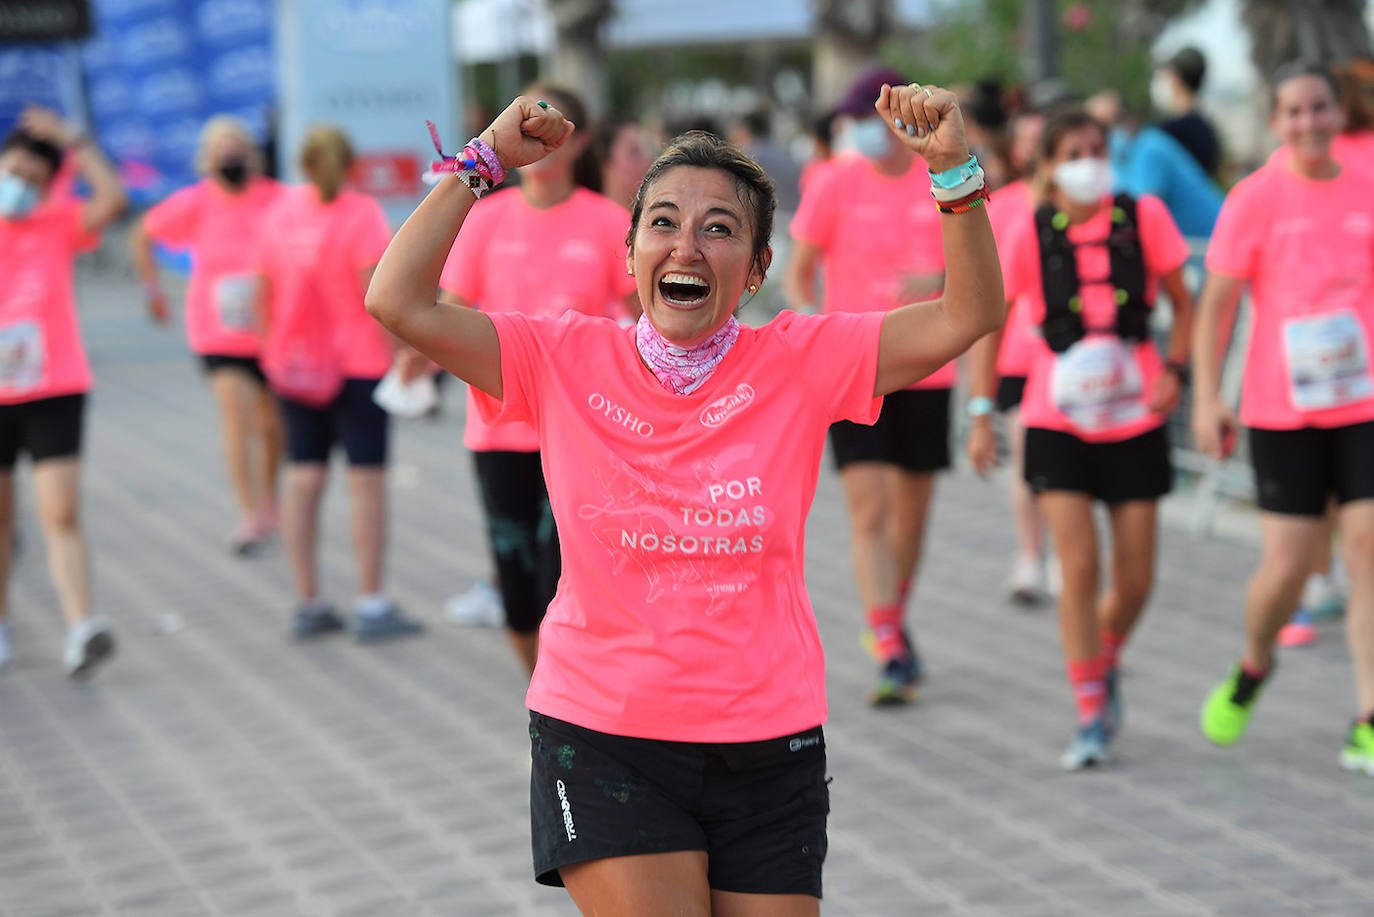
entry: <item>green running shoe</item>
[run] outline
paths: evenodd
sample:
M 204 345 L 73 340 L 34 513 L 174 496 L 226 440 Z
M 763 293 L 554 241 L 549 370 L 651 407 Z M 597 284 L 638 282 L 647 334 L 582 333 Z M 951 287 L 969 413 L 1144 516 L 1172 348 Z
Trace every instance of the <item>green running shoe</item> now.
M 880 669 L 878 681 L 870 697 L 870 705 L 877 707 L 904 706 L 911 703 L 916 699 L 917 687 L 917 662 L 912 655 L 888 660 Z
M 1341 764 L 1348 771 L 1374 776 L 1374 725 L 1367 721 L 1361 721 L 1352 726 L 1345 745 L 1341 753 Z
M 1203 733 L 1214 745 L 1229 746 L 1239 740 L 1245 732 L 1254 704 L 1258 698 L 1264 683 L 1244 675 L 1238 664 L 1233 669 L 1227 679 L 1213 690 L 1201 710 L 1200 725 Z

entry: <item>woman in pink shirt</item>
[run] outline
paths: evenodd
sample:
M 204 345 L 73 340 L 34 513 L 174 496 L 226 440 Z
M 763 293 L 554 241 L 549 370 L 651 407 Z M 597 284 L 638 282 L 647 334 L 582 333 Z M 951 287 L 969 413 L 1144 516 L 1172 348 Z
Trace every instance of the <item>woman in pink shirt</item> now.
M 513 312 L 554 317 L 570 311 L 616 319 L 639 315 L 634 279 L 624 270 L 629 212 L 596 191 L 601 168 L 589 133 L 578 135 L 549 156 L 522 169 L 520 187 L 494 194 L 473 210 L 465 231 L 451 250 L 440 281 L 442 301 L 489 312 Z M 469 397 L 464 443 L 472 451 L 508 635 L 518 660 L 532 674 L 538 650 L 538 629 L 559 580 L 561 561 L 540 459 L 538 431 L 526 423 L 491 424 L 484 421 Z M 586 109 L 576 95 L 565 89 L 546 85 L 531 87 L 526 93 L 547 99 L 575 123 L 587 125 Z M 542 264 L 539 272 L 527 269 L 534 257 Z
M 1246 641 L 1241 660 L 1205 702 L 1200 719 L 1204 734 L 1216 744 L 1229 745 L 1241 738 L 1261 691 L 1273 669 L 1276 635 L 1297 606 L 1308 572 L 1326 537 L 1322 520 L 1331 498 L 1338 504 L 1337 521 L 1350 582 L 1347 633 L 1357 681 L 1357 717 L 1340 755 L 1345 768 L 1374 775 L 1374 380 L 1369 355 L 1374 346 L 1374 178 L 1332 157 L 1332 139 L 1341 126 L 1333 78 L 1319 65 L 1297 64 L 1281 69 L 1273 81 L 1271 127 L 1292 153 L 1285 161 L 1272 162 L 1238 183 L 1225 202 L 1207 252 L 1208 280 L 1202 297 L 1194 355 L 1197 380 L 1193 418 L 1195 436 L 1202 450 L 1218 458 L 1230 453 L 1238 423 L 1219 395 L 1221 328 L 1228 327 L 1244 288 L 1251 292 L 1253 321 L 1243 378 L 1240 422 L 1247 426 L 1261 512 L 1262 557 L 1246 593 Z
M 267 388 L 258 357 L 262 341 L 253 302 L 254 239 L 266 213 L 278 198 L 280 184 L 262 175 L 263 157 L 248 126 L 235 117 L 223 115 L 210 119 L 202 129 L 197 164 L 203 180 L 177 192 L 148 211 L 130 234 L 133 258 L 147 293 L 150 316 L 164 324 L 171 316 L 159 280 L 153 250 L 154 242 L 191 251 L 192 267 L 186 299 L 186 327 L 191 349 L 199 356 L 219 408 L 221 433 L 230 482 L 240 510 L 240 523 L 229 542 L 235 554 L 247 555 L 276 528 L 276 482 L 281 450 L 281 428 L 275 401 Z
M 0 143 L 0 641 L 0 670 L 13 658 L 10 631 L 5 618 L 8 581 L 14 538 L 14 466 L 21 451 L 30 455 L 37 510 L 46 543 L 49 567 L 68 631 L 64 652 L 65 670 L 74 677 L 87 675 L 115 649 L 108 622 L 90 613 L 89 561 L 79 513 L 82 431 L 91 374 L 80 335 L 73 290 L 73 264 L 77 255 L 97 247 L 100 231 L 124 209 L 127 199 L 116 172 L 87 136 L 49 110 L 30 108 L 22 114 L 17 128 Z M 52 189 L 66 154 L 93 192 L 86 200 Z
M 771 261 L 772 188 L 759 165 L 711 134 L 684 134 L 654 162 L 635 201 L 628 265 L 645 312 L 634 328 L 574 311 L 557 318 L 486 312 L 436 302 L 442 264 L 474 203 L 507 168 L 534 162 L 566 142 L 573 128 L 558 111 L 521 96 L 453 162 L 458 179 L 442 181 L 401 228 L 374 275 L 367 306 L 392 332 L 473 386 L 484 418 L 527 421 L 537 429 L 563 556 L 563 577 L 540 631 L 540 653 L 529 691 L 533 766 L 531 796 L 536 873 L 543 884 L 563 884 L 584 914 L 818 914 L 828 795 L 822 725 L 826 715 L 823 656 L 802 573 L 805 517 L 813 498 L 828 426 L 840 418 L 872 423 L 882 398 L 936 371 L 1003 320 L 1002 291 L 979 169 L 942 207 L 949 276 L 944 297 L 894 310 L 806 317 L 787 311 L 761 329 L 744 328 L 733 316 L 744 294 L 762 284 Z M 953 94 L 931 87 L 883 87 L 876 104 L 887 123 L 942 176 L 970 159 Z
M 1049 197 L 1002 249 L 1008 302 L 1020 301 L 1040 337 L 1032 357 L 1021 412 L 1026 432 L 1024 475 L 1035 493 L 1053 539 L 1061 567 L 1060 620 L 1068 675 L 1079 712 L 1076 733 L 1060 763 L 1073 771 L 1104 763 L 1121 719 L 1117 672 L 1118 657 L 1141 615 L 1153 585 L 1158 500 L 1172 488 L 1172 472 L 1165 423 L 1179 398 L 1189 345 L 1191 298 L 1181 277 L 1188 247 L 1161 201 L 1152 197 L 1112 196 L 1106 127 L 1079 108 L 1051 115 L 1042 142 L 1040 166 Z M 1152 307 L 1160 287 L 1167 293 L 1175 311 L 1166 364 L 1149 336 Z M 1106 503 L 1111 533 L 1111 581 L 1106 591 L 1100 590 L 1099 545 L 1093 504 Z M 975 426 L 971 449 L 980 472 L 991 466 L 990 428 Z M 976 389 L 986 397 L 993 380 L 986 370 Z M 1000 330 L 984 347 L 997 348 Z
M 387 529 L 386 474 L 389 446 L 389 416 L 372 400 L 373 391 L 392 363 L 392 341 L 365 312 L 362 295 L 391 235 L 379 202 L 345 186 L 354 153 L 345 135 L 335 127 L 317 126 L 308 133 L 301 151 L 301 168 L 310 183 L 286 189 L 267 216 L 258 235 L 254 261 L 258 274 L 258 300 L 266 330 L 261 359 L 270 386 L 276 392 L 285 424 L 288 462 L 283 516 L 285 543 L 299 599 L 291 628 L 298 638 L 309 638 L 344 628 L 332 605 L 321 597 L 317 567 L 319 514 L 332 448 L 339 443 L 347 456 L 352 536 L 358 583 L 349 627 L 360 641 L 374 641 L 415 633 L 422 629 L 381 594 Z
M 1024 473 L 1025 430 L 1020 408 L 1031 363 L 1039 341 L 1023 299 L 1010 304 L 1000 345 L 994 354 L 982 341 L 971 350 L 969 364 L 974 375 L 969 402 L 965 408 L 970 420 L 969 450 L 976 467 L 989 467 L 997 447 L 993 427 L 994 412 L 1002 415 L 1010 455 L 1010 502 L 1017 540 L 1017 552 L 1007 584 L 1008 595 L 1015 604 L 1036 605 L 1059 590 L 1049 581 L 1057 572 L 1045 555 L 1045 524 Z M 1035 206 L 1034 173 L 1045 120 L 1043 113 L 1027 112 L 1013 118 L 1007 165 L 1016 179 L 996 191 L 997 205 L 989 211 L 999 251 L 1006 250 L 1025 224 L 1033 221 Z
M 856 79 L 839 108 L 838 131 L 853 149 L 829 161 L 807 184 L 791 228 L 793 247 L 787 267 L 785 288 L 792 308 L 809 309 L 814 297 L 818 268 L 823 268 L 823 313 L 886 311 L 939 296 L 944 270 L 939 214 L 924 199 L 930 180 L 912 152 L 895 139 L 870 104 L 882 84 L 906 82 L 890 70 L 874 70 Z M 934 494 L 936 473 L 950 467 L 950 401 L 957 370 L 952 362 L 908 389 L 885 397 L 882 414 L 875 425 L 838 422 L 830 433 L 833 458 L 841 478 L 852 527 L 852 563 L 879 672 L 870 701 L 876 705 L 898 705 L 912 701 L 922 673 L 920 658 L 904 620 L 922 550 L 927 516 Z

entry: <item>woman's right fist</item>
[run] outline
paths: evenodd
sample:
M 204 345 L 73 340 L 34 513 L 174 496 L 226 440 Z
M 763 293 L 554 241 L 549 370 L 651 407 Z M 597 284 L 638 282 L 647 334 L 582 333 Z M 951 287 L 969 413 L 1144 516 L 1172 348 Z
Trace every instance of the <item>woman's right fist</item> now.
M 538 161 L 560 147 L 573 132 L 575 125 L 555 108 L 530 97 L 519 96 L 505 109 L 480 136 L 493 148 L 505 168 L 518 168 Z

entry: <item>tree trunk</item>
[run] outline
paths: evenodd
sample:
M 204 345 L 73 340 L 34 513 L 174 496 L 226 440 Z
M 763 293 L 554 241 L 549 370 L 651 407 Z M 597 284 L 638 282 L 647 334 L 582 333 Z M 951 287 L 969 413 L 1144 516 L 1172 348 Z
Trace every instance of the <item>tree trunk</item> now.
M 1253 42 L 1252 59 L 1262 79 L 1268 80 L 1275 70 L 1286 62 L 1301 58 L 1331 65 L 1374 56 L 1364 17 L 1365 0 L 1245 0 L 1242 16 Z
M 575 91 L 588 107 L 592 115 L 598 117 L 604 115 L 609 107 L 609 90 L 604 63 L 605 55 L 602 39 L 603 28 L 613 14 L 615 5 L 613 0 L 545 0 L 555 26 L 555 45 L 551 55 L 550 79 Z
M 882 37 L 887 34 L 893 22 L 892 0 L 813 0 L 816 28 L 813 56 L 813 81 L 812 96 L 817 104 L 817 110 L 823 110 L 837 103 L 855 77 L 880 63 L 878 53 Z

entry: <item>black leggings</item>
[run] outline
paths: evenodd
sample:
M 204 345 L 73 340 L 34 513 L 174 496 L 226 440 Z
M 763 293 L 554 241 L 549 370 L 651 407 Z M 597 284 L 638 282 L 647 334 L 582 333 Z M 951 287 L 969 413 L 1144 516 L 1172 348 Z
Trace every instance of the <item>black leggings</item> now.
M 488 530 L 489 539 L 508 629 L 525 634 L 536 632 L 554 595 L 561 572 L 561 553 L 538 452 L 480 451 L 473 454 Z

